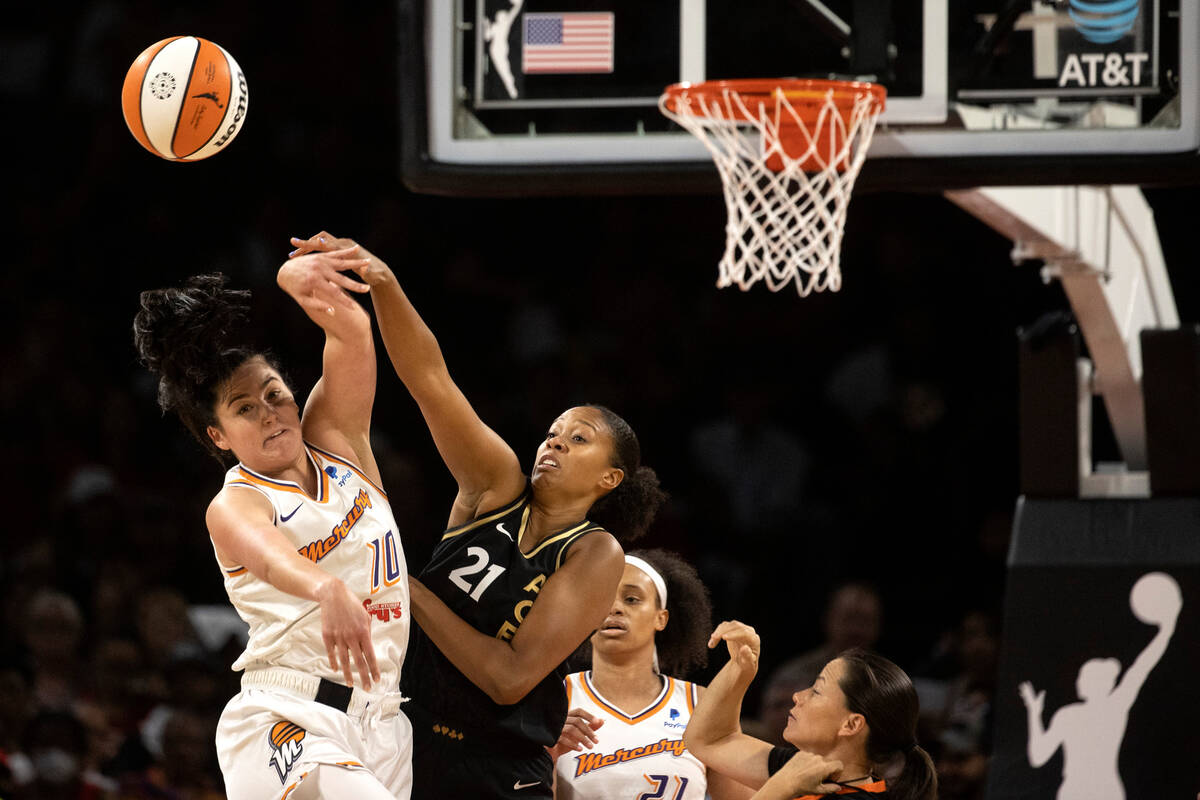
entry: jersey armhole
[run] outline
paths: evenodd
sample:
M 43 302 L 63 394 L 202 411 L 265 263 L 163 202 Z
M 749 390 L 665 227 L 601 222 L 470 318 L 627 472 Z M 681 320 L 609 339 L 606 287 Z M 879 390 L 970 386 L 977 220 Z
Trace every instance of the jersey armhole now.
M 275 506 L 268 493 L 260 487 L 250 482 L 241 480 L 234 480 L 226 483 L 225 487 L 247 488 L 255 491 L 262 495 L 272 507 L 272 525 L 278 525 L 278 511 Z
M 557 571 L 561 566 L 567 552 L 575 543 L 588 534 L 598 531 L 609 533 L 606 529 L 598 525 L 593 524 L 574 534 L 563 543 L 559 549 L 555 561 L 555 570 Z
M 358 465 L 343 457 L 321 448 L 305 440 L 304 444 L 313 451 L 319 454 L 327 460 L 331 461 L 346 467 L 351 470 L 378 492 L 386 499 L 387 495 L 386 491 L 372 479 L 366 475 Z

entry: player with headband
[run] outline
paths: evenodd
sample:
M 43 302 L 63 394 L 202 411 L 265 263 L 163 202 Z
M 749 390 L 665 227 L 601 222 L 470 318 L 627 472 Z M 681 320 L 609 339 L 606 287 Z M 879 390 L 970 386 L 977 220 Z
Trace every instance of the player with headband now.
M 590 637 L 591 669 L 566 676 L 570 710 L 562 736 L 551 754 L 556 758 L 555 797 L 561 800 L 599 800 L 603 798 L 663 797 L 681 800 L 732 800 L 750 797 L 753 791 L 708 768 L 683 747 L 682 734 L 703 687 L 678 677 L 704 665 L 707 659 L 706 641 L 711 625 L 711 607 L 706 589 L 692 566 L 675 554 L 658 548 L 626 554 L 622 578 L 611 608 L 601 627 Z

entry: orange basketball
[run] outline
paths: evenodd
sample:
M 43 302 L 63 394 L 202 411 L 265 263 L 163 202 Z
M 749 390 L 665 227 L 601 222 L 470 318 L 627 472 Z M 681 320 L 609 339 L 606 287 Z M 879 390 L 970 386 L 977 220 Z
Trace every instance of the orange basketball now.
M 248 95 L 246 79 L 234 58 L 220 46 L 202 38 L 190 36 L 177 36 L 161 40 L 143 51 L 128 70 L 122 90 L 122 110 L 129 129 L 140 144 L 156 155 L 172 161 L 193 161 L 206 158 L 225 148 L 241 129 L 247 113 Z

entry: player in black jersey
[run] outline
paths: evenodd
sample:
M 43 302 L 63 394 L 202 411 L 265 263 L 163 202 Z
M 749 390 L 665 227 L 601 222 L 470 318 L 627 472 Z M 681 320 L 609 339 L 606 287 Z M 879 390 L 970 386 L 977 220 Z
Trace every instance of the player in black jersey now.
M 664 498 L 653 471 L 640 464 L 640 449 L 634 431 L 617 414 L 596 405 L 570 408 L 552 422 L 528 477 L 511 447 L 483 423 L 450 376 L 435 337 L 418 315 L 386 264 L 370 255 L 370 263 L 358 272 L 370 286 L 380 330 L 395 370 L 418 404 L 443 459 L 459 486 L 445 533 L 418 580 L 410 580 L 414 626 L 402 681 L 403 693 L 413 699 L 404 708 L 414 725 L 414 799 L 472 797 L 550 798 L 553 765 L 545 748 L 556 743 L 567 713 L 563 662 L 604 620 L 625 566 L 621 544 L 643 533 Z M 354 243 L 322 234 L 305 241 L 295 240 L 296 254 L 347 247 Z
M 937 800 L 937 780 L 932 761 L 916 740 L 918 702 L 915 688 L 906 673 L 888 659 L 856 647 L 838 655 L 825 666 L 811 688 L 797 693 L 782 737 L 790 744 L 776 747 L 742 732 L 738 720 L 742 699 L 757 670 L 761 642 L 753 628 L 736 621 L 721 622 L 709 639 L 710 648 L 726 642 L 730 657 L 697 704 L 683 736 L 686 747 L 704 763 L 751 787 L 761 787 L 755 800 L 781 800 L 837 793 L 839 800 L 860 797 L 866 800 Z

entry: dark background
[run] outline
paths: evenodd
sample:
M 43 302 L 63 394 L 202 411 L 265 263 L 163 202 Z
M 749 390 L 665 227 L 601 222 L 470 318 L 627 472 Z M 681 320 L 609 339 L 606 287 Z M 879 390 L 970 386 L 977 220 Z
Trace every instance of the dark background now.
M 1 748 L 20 750 L 24 725 L 39 707 L 105 706 L 111 717 L 87 725 L 109 731 L 110 747 L 91 746 L 95 764 L 128 751 L 147 710 L 167 702 L 178 657 L 147 643 L 147 595 L 191 605 L 227 603 L 203 524 L 203 509 L 220 485 L 222 469 L 155 405 L 155 381 L 137 364 L 129 332 L 139 292 L 219 269 L 255 295 L 253 338 L 273 349 L 302 395 L 320 371 L 320 334 L 273 283 L 292 236 L 327 230 L 357 239 L 390 263 L 441 342 L 452 372 L 478 411 L 529 462 L 547 423 L 579 401 L 609 404 L 632 424 L 672 500 L 643 544 L 677 549 L 696 563 L 713 593 L 717 618 L 743 618 L 763 633 L 765 669 L 820 642 L 819 617 L 829 589 L 852 577 L 876 584 L 885 605 L 880 649 L 914 673 L 937 672 L 966 613 L 977 609 L 999 619 L 1007 542 L 1017 490 L 1016 329 L 1066 305 L 1058 286 L 1042 284 L 1036 265 L 1012 266 L 1011 244 L 934 193 L 855 195 L 847 224 L 842 292 L 814 297 L 714 289 L 726 210 L 717 195 L 466 199 L 411 194 L 399 181 L 396 14 L 391 4 L 362 4 L 352 15 L 304 1 L 279 12 L 229 1 L 176 8 L 135 0 L 8 8 L 0 48 L 8 255 L 2 287 L 9 333 L 2 388 L 4 481 L 10 489 L 3 549 L 5 696 L 21 701 L 0 724 Z M 125 69 L 148 44 L 179 32 L 210 38 L 233 53 L 249 78 L 247 124 L 226 151 L 202 163 L 168 163 L 143 150 L 125 128 L 118 99 Z M 442 526 L 455 490 L 410 399 L 382 359 L 375 417 L 376 448 L 412 570 L 420 568 Z M 1197 321 L 1190 237 L 1194 187 L 1149 188 L 1182 321 Z M 31 654 L 29 599 L 47 587 L 66 594 L 78 608 L 77 634 L 55 666 L 66 673 L 56 694 Z M 102 656 L 115 648 L 146 681 L 120 697 L 95 686 Z M 201 723 L 212 710 L 196 702 Z

